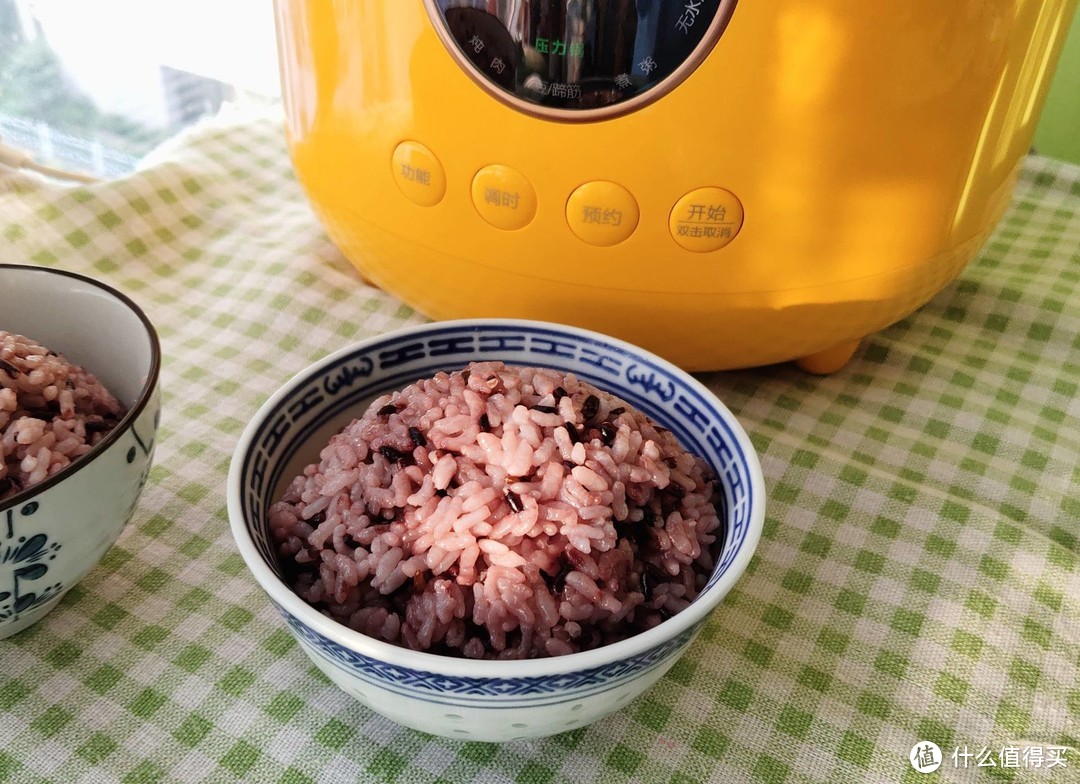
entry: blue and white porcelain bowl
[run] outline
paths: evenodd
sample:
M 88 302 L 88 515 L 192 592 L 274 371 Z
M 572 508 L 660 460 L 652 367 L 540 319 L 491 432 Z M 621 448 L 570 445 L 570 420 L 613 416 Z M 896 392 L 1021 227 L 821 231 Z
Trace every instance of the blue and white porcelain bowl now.
M 228 482 L 228 506 L 232 530 L 243 558 L 309 657 L 335 683 L 370 708 L 403 725 L 448 738 L 501 741 L 547 736 L 589 724 L 621 708 L 653 684 L 672 666 L 745 569 L 756 548 L 764 521 L 765 495 L 761 468 L 749 438 L 726 407 L 694 378 L 660 358 L 630 344 L 586 330 L 539 322 L 491 319 L 434 323 L 367 340 L 332 354 L 296 376 L 268 400 L 246 428 L 236 448 Z M 573 374 L 629 402 L 675 434 L 685 448 L 705 458 L 722 483 L 725 536 L 713 575 L 701 595 L 686 609 L 648 631 L 593 650 L 556 657 L 518 661 L 478 661 L 409 650 L 365 636 L 326 617 L 298 597 L 283 580 L 268 527 L 267 509 L 304 465 L 314 461 L 330 436 L 363 412 L 371 400 L 438 372 L 460 369 L 470 362 L 495 359 L 511 364 L 548 367 Z
M 0 264 L 0 330 L 24 335 L 89 371 L 127 407 L 127 413 L 113 430 L 89 452 L 49 478 L 0 501 L 0 638 L 8 637 L 38 621 L 55 608 L 65 594 L 96 566 L 130 519 L 150 469 L 159 415 L 160 346 L 154 327 L 140 308 L 128 296 L 85 276 L 48 268 Z

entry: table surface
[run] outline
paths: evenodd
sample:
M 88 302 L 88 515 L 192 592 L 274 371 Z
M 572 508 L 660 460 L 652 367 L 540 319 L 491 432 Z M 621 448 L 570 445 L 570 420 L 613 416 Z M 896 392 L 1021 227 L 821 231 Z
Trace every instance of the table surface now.
M 0 180 L 0 260 L 62 267 L 96 276 L 128 293 L 147 310 L 162 338 L 164 407 L 154 470 L 132 521 L 101 563 L 44 621 L 0 644 L 0 782 L 400 781 L 405 782 L 855 782 L 933 781 L 913 770 L 908 754 L 919 741 L 934 741 L 943 751 L 940 781 L 1080 781 L 1080 167 L 1030 157 L 1008 214 L 982 252 L 957 280 L 911 317 L 866 339 L 850 365 L 830 377 L 812 377 L 787 365 L 700 376 L 747 428 L 760 454 L 769 493 L 766 529 L 752 565 L 683 659 L 647 694 L 604 721 L 551 739 L 498 745 L 451 741 L 400 728 L 357 704 L 313 668 L 241 561 L 228 529 L 224 491 L 231 451 L 242 428 L 268 395 L 299 369 L 344 344 L 424 320 L 410 308 L 363 283 L 322 232 L 290 170 L 278 119 L 234 117 L 201 126 L 156 153 L 140 172 L 116 181 L 71 189 L 16 175 Z

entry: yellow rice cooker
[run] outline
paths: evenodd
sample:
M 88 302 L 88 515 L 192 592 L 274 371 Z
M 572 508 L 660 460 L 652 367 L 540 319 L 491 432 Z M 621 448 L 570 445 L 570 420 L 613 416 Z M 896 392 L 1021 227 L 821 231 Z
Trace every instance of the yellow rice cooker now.
M 289 145 L 296 171 L 328 232 L 363 275 L 432 318 L 495 316 L 538 318 L 589 327 L 631 340 L 693 370 L 752 366 L 794 359 L 813 372 L 835 371 L 849 359 L 861 338 L 900 319 L 930 299 L 962 270 L 1003 215 L 1077 0 L 516 0 L 278 0 L 276 8 Z

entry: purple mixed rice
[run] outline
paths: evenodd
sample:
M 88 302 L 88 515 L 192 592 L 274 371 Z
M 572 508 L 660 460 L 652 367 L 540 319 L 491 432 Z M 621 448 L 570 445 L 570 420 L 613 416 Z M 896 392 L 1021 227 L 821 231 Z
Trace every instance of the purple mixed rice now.
M 0 330 L 0 455 L 0 499 L 13 495 L 48 478 L 91 450 L 119 421 L 124 412 L 123 407 L 91 373 L 69 362 L 62 356 L 21 335 Z
M 286 577 L 299 595 L 329 617 L 370 636 L 418 650 L 476 658 L 526 658 L 565 654 L 597 647 L 645 630 L 683 609 L 698 595 L 713 567 L 713 546 L 720 532 L 711 473 L 703 461 L 686 452 L 672 435 L 624 402 L 569 374 L 486 361 L 453 373 L 441 373 L 380 398 L 330 442 L 269 510 L 270 523 Z

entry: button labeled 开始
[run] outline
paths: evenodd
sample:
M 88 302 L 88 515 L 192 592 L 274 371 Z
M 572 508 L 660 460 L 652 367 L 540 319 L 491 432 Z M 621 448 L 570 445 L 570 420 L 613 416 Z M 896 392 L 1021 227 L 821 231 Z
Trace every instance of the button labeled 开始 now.
M 742 204 L 732 192 L 717 187 L 705 187 L 689 192 L 676 202 L 669 216 L 669 229 L 677 244 L 690 251 L 703 253 L 718 250 L 733 240 L 743 225 L 744 213 Z

